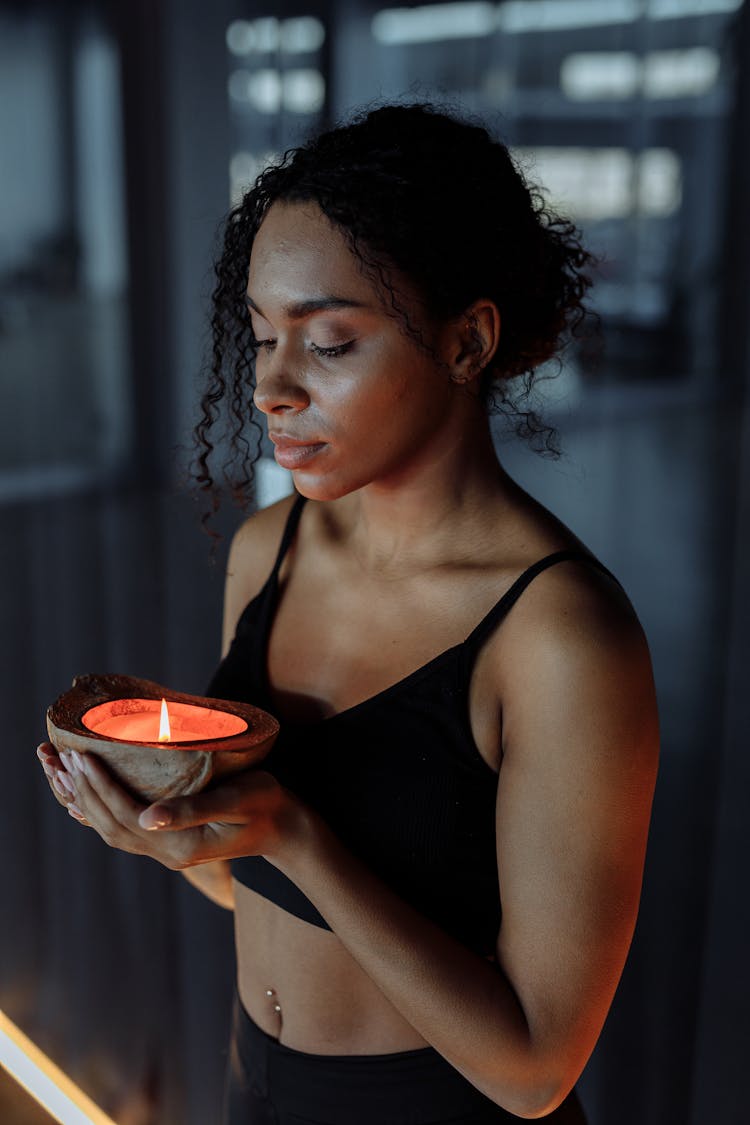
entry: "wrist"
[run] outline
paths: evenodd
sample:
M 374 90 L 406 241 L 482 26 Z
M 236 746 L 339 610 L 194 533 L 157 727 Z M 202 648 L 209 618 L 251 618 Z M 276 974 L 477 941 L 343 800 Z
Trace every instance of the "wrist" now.
M 282 815 L 273 848 L 264 857 L 295 883 L 304 878 L 304 870 L 317 863 L 322 850 L 327 829 L 320 817 L 311 809 L 296 798 L 290 795 L 289 805 Z

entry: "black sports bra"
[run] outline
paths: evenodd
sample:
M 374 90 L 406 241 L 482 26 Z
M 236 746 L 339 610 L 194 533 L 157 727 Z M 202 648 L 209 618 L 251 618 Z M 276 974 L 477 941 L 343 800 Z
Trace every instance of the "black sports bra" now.
M 322 816 L 341 841 L 405 900 L 467 946 L 486 956 L 494 951 L 501 915 L 495 844 L 496 774 L 479 754 L 471 734 L 468 690 L 476 657 L 486 640 L 530 583 L 544 569 L 566 560 L 581 560 L 611 574 L 595 557 L 578 550 L 563 550 L 547 556 L 525 570 L 464 641 L 444 651 L 401 680 L 368 699 L 328 718 L 305 724 L 286 721 L 263 767 Z M 248 701 L 272 711 L 267 671 L 267 648 L 279 594 L 278 571 L 295 533 L 305 500 L 299 496 L 290 512 L 274 567 L 261 591 L 242 612 L 231 648 L 212 679 L 207 693 L 213 697 Z M 298 917 L 328 930 L 326 921 L 295 884 L 262 857 L 250 856 L 231 861 L 232 874 L 237 880 Z

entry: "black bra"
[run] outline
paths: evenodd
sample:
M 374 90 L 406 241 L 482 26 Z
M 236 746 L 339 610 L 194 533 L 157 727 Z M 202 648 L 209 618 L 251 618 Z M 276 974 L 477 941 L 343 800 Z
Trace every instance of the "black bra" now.
M 348 848 L 405 900 L 467 946 L 484 955 L 494 952 L 501 916 L 495 844 L 496 774 L 480 755 L 472 737 L 469 714 L 469 687 L 476 654 L 536 575 L 558 563 L 576 559 L 611 574 L 599 561 L 583 551 L 563 550 L 547 556 L 525 570 L 464 641 L 444 651 L 407 676 L 368 699 L 329 718 L 303 724 L 286 721 L 264 766 L 320 815 Z M 207 693 L 213 697 L 248 701 L 272 711 L 267 673 L 267 648 L 279 594 L 278 573 L 302 513 L 305 498 L 298 497 L 290 512 L 273 570 L 261 591 L 243 611 L 230 649 L 212 680 Z M 253 856 L 232 860 L 232 876 L 290 913 L 316 926 L 331 928 L 298 887 L 264 858 Z

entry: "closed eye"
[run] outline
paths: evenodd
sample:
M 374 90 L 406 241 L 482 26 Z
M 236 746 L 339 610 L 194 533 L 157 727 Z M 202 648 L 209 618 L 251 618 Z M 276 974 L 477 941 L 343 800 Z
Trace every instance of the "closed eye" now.
M 355 341 L 351 340 L 338 345 L 325 347 L 310 343 L 310 350 L 315 354 L 322 357 L 335 358 L 343 355 L 350 350 Z M 258 351 L 262 350 L 269 351 L 276 346 L 276 340 L 270 338 L 266 339 L 251 339 L 251 346 Z
M 350 350 L 355 341 L 351 340 L 342 344 L 328 347 L 324 347 L 311 343 L 310 347 L 314 354 L 325 357 L 337 357 L 343 355 Z

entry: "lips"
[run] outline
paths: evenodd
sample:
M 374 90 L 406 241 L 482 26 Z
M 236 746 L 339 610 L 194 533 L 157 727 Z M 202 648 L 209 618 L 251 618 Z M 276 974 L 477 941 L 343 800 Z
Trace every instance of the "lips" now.
M 291 470 L 299 468 L 318 454 L 326 446 L 325 442 L 305 440 L 296 438 L 286 434 L 270 433 L 269 436 L 275 447 L 274 453 L 276 462 L 283 467 Z

